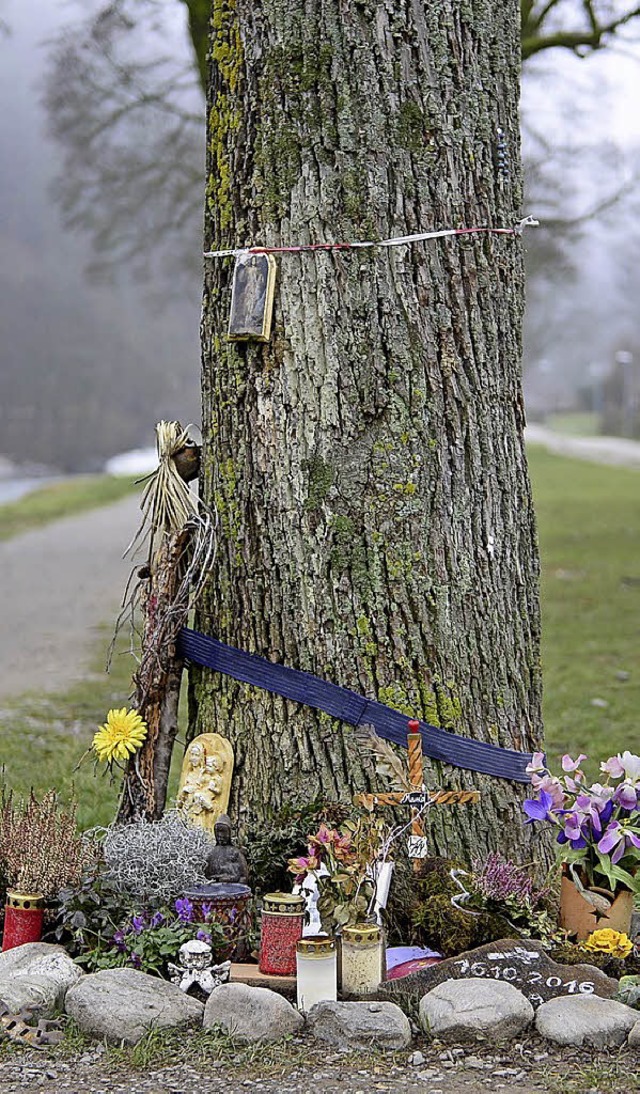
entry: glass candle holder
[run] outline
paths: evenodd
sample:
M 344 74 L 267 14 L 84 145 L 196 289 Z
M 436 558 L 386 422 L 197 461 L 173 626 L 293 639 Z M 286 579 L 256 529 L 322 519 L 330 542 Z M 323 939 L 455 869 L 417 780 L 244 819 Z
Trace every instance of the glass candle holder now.
M 376 991 L 384 975 L 384 946 L 382 929 L 376 924 L 359 924 L 343 928 L 341 943 L 342 992 L 346 995 L 365 995 Z
M 308 936 L 298 941 L 296 949 L 297 979 L 297 1006 L 302 1011 L 309 1011 L 316 1003 L 327 1000 L 337 1001 L 337 951 L 335 938 L 326 936 Z
M 302 937 L 305 906 L 305 898 L 300 895 L 278 892 L 265 895 L 262 909 L 259 969 L 264 974 L 293 976 L 296 972 L 296 944 Z

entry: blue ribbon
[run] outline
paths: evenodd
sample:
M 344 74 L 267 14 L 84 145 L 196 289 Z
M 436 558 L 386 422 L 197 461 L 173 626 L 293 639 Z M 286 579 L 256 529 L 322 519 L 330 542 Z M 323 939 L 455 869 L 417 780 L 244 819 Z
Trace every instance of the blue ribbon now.
M 182 628 L 179 637 L 180 654 L 187 660 L 289 699 L 325 712 L 332 717 L 353 725 L 372 724 L 379 736 L 396 744 L 407 747 L 407 716 L 385 705 L 365 698 L 350 690 L 321 679 L 309 673 L 271 662 L 263 657 L 245 652 L 188 628 Z M 532 761 L 532 755 L 454 734 L 424 722 L 420 722 L 424 754 L 430 758 L 462 768 L 518 782 L 529 783 L 529 777 L 524 768 Z

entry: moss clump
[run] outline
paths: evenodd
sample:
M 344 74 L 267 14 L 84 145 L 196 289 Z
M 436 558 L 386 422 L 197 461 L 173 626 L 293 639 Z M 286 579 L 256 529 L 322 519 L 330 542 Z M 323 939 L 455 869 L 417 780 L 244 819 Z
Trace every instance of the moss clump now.
M 388 911 L 390 937 L 402 943 L 432 947 L 448 957 L 512 934 L 514 929 L 500 916 L 484 912 L 475 916 L 452 905 L 451 899 L 461 893 L 449 874 L 452 869 L 464 869 L 458 862 L 440 857 L 432 857 L 423 861 L 420 876 L 414 875 L 408 863 L 397 863 Z
M 239 25 L 235 8 L 235 0 L 214 0 L 211 19 L 212 35 L 212 56 L 217 69 L 217 86 L 208 119 L 208 144 L 211 170 L 206 187 L 208 208 L 212 216 L 218 216 L 220 230 L 230 226 L 232 219 L 231 192 L 230 139 L 240 128 L 241 117 L 237 103 L 237 92 L 244 62 L 244 57 Z
M 399 144 L 410 151 L 417 152 L 425 146 L 425 119 L 422 109 L 415 103 L 407 101 L 403 103 L 398 112 L 397 128 Z
M 305 509 L 310 510 L 318 508 L 325 500 L 334 481 L 334 471 L 332 467 L 319 457 L 315 457 L 307 462 L 306 467 L 308 474 L 308 488 Z

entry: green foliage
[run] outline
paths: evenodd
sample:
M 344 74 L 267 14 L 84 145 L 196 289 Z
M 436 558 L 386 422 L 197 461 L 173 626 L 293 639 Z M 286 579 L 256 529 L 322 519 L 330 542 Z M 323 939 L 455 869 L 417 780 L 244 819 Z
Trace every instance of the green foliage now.
M 132 967 L 143 972 L 165 978 L 169 976 L 168 964 L 177 962 L 180 945 L 197 938 L 212 945 L 213 962 L 217 962 L 228 957 L 229 945 L 219 924 L 209 919 L 201 923 L 187 922 L 177 916 L 175 910 L 166 907 L 155 912 L 152 916 L 142 913 L 132 917 L 116 930 L 109 946 L 101 945 L 79 955 L 78 960 L 90 971 L 118 967 Z
M 262 893 L 291 890 L 292 878 L 287 868 L 289 859 L 306 852 L 309 833 L 316 831 L 320 824 L 339 825 L 348 816 L 349 808 L 340 803 L 329 802 L 319 797 L 311 801 L 303 798 L 293 799 L 280 809 L 271 811 L 264 820 L 247 830 L 245 852 L 248 861 L 250 882 L 255 892 Z
M 74 957 L 90 951 L 106 951 L 111 947 L 114 931 L 136 911 L 134 901 L 116 888 L 107 875 L 104 864 L 96 858 L 93 863 L 84 870 L 78 885 L 65 887 L 58 895 L 59 907 L 56 923 L 52 932 L 52 940 L 63 943 Z
M 55 520 L 117 501 L 137 489 L 133 481 L 123 477 L 101 476 L 84 476 L 48 486 L 36 491 L 17 501 L 0 506 L 0 540 L 5 540 Z

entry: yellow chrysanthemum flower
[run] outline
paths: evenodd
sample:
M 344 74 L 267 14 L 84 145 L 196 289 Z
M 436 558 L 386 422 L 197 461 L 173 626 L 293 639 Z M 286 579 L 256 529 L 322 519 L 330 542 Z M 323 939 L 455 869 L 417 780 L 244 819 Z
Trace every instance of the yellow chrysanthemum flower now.
M 585 948 L 590 951 L 611 955 L 618 958 L 626 958 L 633 949 L 633 943 L 625 933 L 606 928 L 593 931 L 584 944 Z
M 111 762 L 115 760 L 126 760 L 134 753 L 139 750 L 147 734 L 147 725 L 136 710 L 129 710 L 125 707 L 121 709 L 111 709 L 107 715 L 106 723 L 100 727 L 94 736 L 92 746 L 99 760 L 105 762 Z

